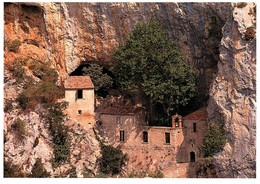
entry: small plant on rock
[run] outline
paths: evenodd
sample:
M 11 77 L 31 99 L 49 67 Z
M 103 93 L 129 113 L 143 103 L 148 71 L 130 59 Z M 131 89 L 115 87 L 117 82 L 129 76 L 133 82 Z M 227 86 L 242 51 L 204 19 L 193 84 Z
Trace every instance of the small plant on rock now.
M 22 120 L 19 118 L 17 118 L 11 126 L 12 129 L 16 135 L 16 138 L 20 141 L 24 140 L 27 134 L 26 126 L 26 122 Z
M 7 45 L 8 46 L 8 50 L 11 52 L 17 52 L 21 44 L 20 40 L 17 39 L 15 40 L 10 41 Z
M 35 164 L 34 164 L 30 175 L 28 176 L 31 178 L 45 178 L 50 177 L 50 173 L 44 168 L 41 158 L 37 158 Z

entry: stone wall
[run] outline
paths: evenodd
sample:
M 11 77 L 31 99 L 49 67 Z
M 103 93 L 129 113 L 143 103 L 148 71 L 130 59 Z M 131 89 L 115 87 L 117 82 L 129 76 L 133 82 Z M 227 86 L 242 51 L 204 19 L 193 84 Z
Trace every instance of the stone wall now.
M 194 152 L 196 156 L 194 160 L 197 160 L 200 153 L 200 149 L 206 128 L 206 121 L 194 120 L 183 120 L 184 127 L 182 128 L 163 127 L 147 126 L 140 125 L 136 115 L 123 115 L 101 114 L 100 118 L 102 122 L 102 126 L 100 126 L 100 132 L 107 142 L 108 143 L 114 146 L 120 145 L 124 153 L 127 153 L 129 160 L 127 166 L 128 171 L 134 170 L 151 172 L 159 169 L 166 172 L 170 177 L 180 177 L 187 176 L 188 174 L 172 176 L 171 169 L 178 169 L 175 164 L 190 163 L 190 152 Z M 143 142 L 143 133 L 145 130 L 148 134 L 148 142 Z M 124 141 L 120 141 L 120 131 L 124 131 L 125 138 Z M 170 133 L 170 143 L 166 143 L 165 133 Z M 197 131 L 193 133 L 193 123 L 197 123 Z M 116 122 L 116 118 L 120 117 L 121 121 L 120 123 Z M 190 171 L 190 169 L 185 166 L 184 170 Z M 183 170 L 183 167 L 178 168 Z
M 95 106 L 94 101 L 94 89 L 83 89 L 83 98 L 81 99 L 77 99 L 77 89 L 66 89 L 65 92 L 65 100 L 69 102 L 68 108 L 65 111 L 65 113 L 67 113 L 69 117 L 80 122 L 84 125 L 84 127 L 88 129 L 94 127 L 95 123 L 95 115 L 94 110 Z M 78 110 L 82 110 L 82 114 L 80 115 L 78 114 Z

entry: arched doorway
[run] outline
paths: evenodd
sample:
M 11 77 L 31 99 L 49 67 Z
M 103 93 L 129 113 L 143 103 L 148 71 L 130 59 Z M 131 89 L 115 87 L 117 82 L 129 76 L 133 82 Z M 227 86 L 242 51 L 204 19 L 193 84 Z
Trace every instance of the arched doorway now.
M 190 162 L 195 162 L 195 154 L 192 150 L 192 152 L 190 152 Z

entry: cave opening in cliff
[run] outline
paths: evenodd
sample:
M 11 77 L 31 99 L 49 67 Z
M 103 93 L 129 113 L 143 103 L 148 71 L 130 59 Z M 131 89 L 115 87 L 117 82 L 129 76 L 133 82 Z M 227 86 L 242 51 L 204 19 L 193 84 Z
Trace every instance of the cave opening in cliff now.
M 106 74 L 111 77 L 113 81 L 113 86 L 108 89 L 101 88 L 97 91 L 97 95 L 105 98 L 108 94 L 111 89 L 117 90 L 117 86 L 115 82 L 114 82 L 115 77 L 111 71 L 107 68 L 103 66 L 102 74 Z M 84 75 L 83 68 L 89 68 L 90 66 L 90 64 L 82 64 L 78 66 L 70 75 L 71 76 L 82 76 Z

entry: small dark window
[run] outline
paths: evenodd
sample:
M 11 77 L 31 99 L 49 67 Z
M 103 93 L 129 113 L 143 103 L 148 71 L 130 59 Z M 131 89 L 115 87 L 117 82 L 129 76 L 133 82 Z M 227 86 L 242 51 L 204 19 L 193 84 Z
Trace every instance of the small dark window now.
M 120 131 L 120 141 L 123 142 L 124 142 L 124 131 Z
M 179 119 L 178 116 L 175 120 L 175 127 L 179 127 Z
M 116 117 L 116 123 L 120 123 L 121 122 L 121 118 L 120 117 Z
M 78 115 L 82 115 L 82 110 L 78 110 Z
M 143 134 L 143 142 L 148 143 L 148 132 L 144 131 Z
M 170 142 L 170 133 L 165 133 L 165 140 L 168 145 Z
M 196 132 L 196 123 L 193 123 L 193 132 Z
M 83 90 L 77 90 L 77 97 L 78 99 L 82 99 L 83 97 Z
M 194 152 L 190 152 L 190 162 L 195 162 L 195 153 Z

